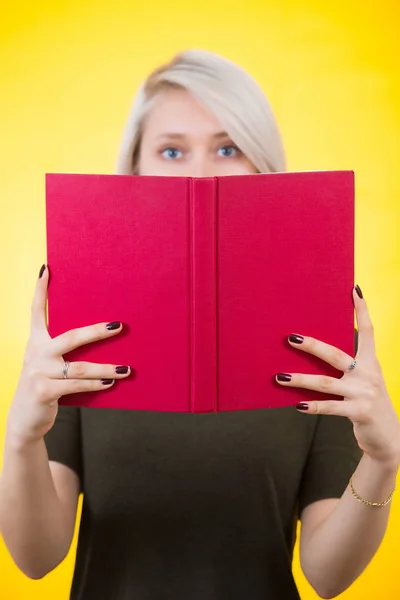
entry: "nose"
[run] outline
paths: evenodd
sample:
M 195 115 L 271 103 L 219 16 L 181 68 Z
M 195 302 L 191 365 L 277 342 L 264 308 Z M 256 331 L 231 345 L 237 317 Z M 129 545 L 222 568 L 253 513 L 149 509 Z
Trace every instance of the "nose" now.
M 194 158 L 187 166 L 189 172 L 188 172 L 187 176 L 192 177 L 210 177 L 215 176 L 215 166 L 211 160 L 205 156 L 199 156 Z

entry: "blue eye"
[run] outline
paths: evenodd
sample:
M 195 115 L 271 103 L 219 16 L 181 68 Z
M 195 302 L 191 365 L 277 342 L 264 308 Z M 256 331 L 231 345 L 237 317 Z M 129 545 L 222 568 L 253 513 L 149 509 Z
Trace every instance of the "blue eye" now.
M 218 152 L 221 156 L 230 158 L 231 157 L 237 156 L 240 152 L 239 148 L 238 148 L 234 145 L 225 145 L 225 146 L 220 147 Z
M 181 157 L 182 153 L 182 152 L 177 149 L 173 147 L 169 147 L 162 150 L 161 153 L 163 157 L 169 160 L 173 160 Z

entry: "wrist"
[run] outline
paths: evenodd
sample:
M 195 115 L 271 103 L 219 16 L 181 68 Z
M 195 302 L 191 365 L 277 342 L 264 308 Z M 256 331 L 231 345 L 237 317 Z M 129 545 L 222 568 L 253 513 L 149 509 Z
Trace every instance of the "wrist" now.
M 396 476 L 400 466 L 400 453 L 396 451 L 393 451 L 383 458 L 379 459 L 374 458 L 364 452 L 363 461 L 371 470 L 379 472 L 387 476 L 393 475 Z
M 43 437 L 30 437 L 24 434 L 12 425 L 12 423 L 8 423 L 6 430 L 5 437 L 5 452 L 9 450 L 14 453 L 23 454 L 31 452 L 35 446 L 37 446 L 43 443 Z

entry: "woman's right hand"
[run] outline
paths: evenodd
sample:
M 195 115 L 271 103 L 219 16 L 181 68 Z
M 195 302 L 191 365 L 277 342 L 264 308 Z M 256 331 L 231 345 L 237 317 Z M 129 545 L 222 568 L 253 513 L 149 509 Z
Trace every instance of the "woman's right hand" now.
M 37 283 L 32 305 L 30 334 L 25 353 L 22 370 L 15 394 L 9 412 L 7 426 L 7 434 L 23 444 L 41 439 L 53 426 L 58 410 L 58 401 L 60 397 L 69 394 L 102 390 L 112 387 L 115 379 L 125 379 L 130 373 L 130 367 L 83 362 L 73 362 L 69 364 L 67 380 L 63 378 L 63 355 L 83 345 L 117 335 L 122 329 L 121 322 L 101 323 L 68 331 L 54 338 L 49 335 L 46 316 L 47 294 L 49 275 L 48 267 L 43 266 Z

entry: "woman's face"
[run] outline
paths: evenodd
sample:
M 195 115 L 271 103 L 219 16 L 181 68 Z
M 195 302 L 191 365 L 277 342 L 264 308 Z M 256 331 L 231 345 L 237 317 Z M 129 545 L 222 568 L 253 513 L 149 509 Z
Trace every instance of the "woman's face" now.
M 256 169 L 235 145 L 221 126 L 215 116 L 202 106 L 185 90 L 168 90 L 157 95 L 152 109 L 146 119 L 143 132 L 138 168 L 139 175 L 206 177 L 255 173 Z

